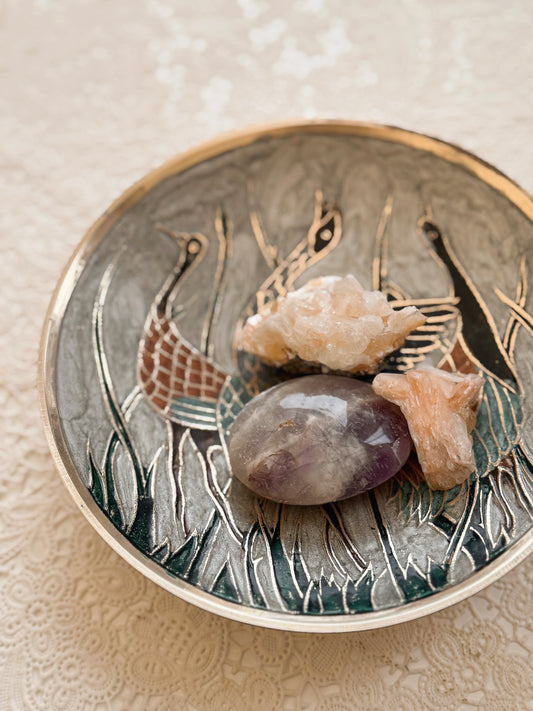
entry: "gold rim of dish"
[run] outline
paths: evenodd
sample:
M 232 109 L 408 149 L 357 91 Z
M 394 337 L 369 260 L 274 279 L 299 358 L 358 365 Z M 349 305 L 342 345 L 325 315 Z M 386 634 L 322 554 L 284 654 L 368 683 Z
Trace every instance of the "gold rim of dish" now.
M 172 158 L 146 175 L 123 193 L 88 230 L 69 261 L 54 291 L 47 313 L 41 336 L 38 370 L 39 404 L 46 436 L 55 463 L 67 488 L 81 511 L 106 542 L 131 565 L 151 580 L 175 595 L 208 611 L 241 622 L 269 628 L 305 632 L 348 632 L 382 627 L 415 619 L 453 605 L 476 593 L 508 572 L 533 550 L 533 529 L 493 561 L 461 583 L 425 598 L 384 610 L 347 615 L 317 616 L 261 610 L 220 599 L 172 575 L 133 546 L 114 526 L 96 504 L 81 479 L 70 457 L 62 432 L 55 394 L 57 345 L 62 320 L 71 295 L 90 255 L 115 222 L 162 180 L 223 153 L 252 143 L 261 138 L 279 137 L 296 133 L 353 135 L 402 144 L 437 156 L 451 163 L 461 166 L 503 195 L 533 222 L 533 200 L 527 192 L 491 165 L 454 145 L 425 135 L 392 126 L 354 122 L 346 120 L 314 120 L 310 121 L 288 121 L 252 127 L 226 134 Z

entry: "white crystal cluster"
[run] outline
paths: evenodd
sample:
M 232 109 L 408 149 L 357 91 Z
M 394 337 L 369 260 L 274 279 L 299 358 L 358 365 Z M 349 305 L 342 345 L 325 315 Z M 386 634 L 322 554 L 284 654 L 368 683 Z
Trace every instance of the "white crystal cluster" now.
M 393 309 L 382 292 L 365 290 L 353 275 L 343 277 L 327 276 L 312 280 L 301 288 L 267 304 L 262 311 L 248 319 L 238 337 L 238 343 L 241 348 L 256 355 L 269 364 L 281 366 L 296 358 L 309 362 L 318 363 L 329 369 L 355 373 L 373 373 L 383 359 L 402 344 L 409 333 L 424 323 L 425 317 L 416 307 L 410 306 L 397 310 Z

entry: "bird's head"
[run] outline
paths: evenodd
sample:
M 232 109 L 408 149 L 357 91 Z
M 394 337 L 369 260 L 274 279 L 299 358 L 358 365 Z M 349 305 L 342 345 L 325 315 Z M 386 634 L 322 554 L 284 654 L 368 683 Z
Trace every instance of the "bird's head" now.
M 207 249 L 208 243 L 207 238 L 200 233 L 177 233 L 159 224 L 155 224 L 156 229 L 161 233 L 172 239 L 180 248 L 178 259 L 156 298 L 156 304 L 158 312 L 165 313 L 167 318 L 171 319 L 171 308 L 176 296 L 176 292 L 182 279 L 190 274 L 201 261 Z
M 188 233 L 176 232 L 167 228 L 161 224 L 157 224 L 156 229 L 161 233 L 171 238 L 180 248 L 182 256 L 181 261 L 183 266 L 191 265 L 195 261 L 200 261 L 205 254 L 208 244 L 207 238 L 202 233 Z
M 426 215 L 422 216 L 418 222 L 418 227 L 419 229 L 429 242 L 431 245 L 442 239 L 442 236 L 439 229 L 433 221 Z
M 185 253 L 185 262 L 189 264 L 196 260 L 200 261 L 204 256 L 208 246 L 207 239 L 202 233 L 193 233 L 191 234 L 181 234 L 177 236 L 176 240 Z
M 317 190 L 315 194 L 315 205 L 313 222 L 308 232 L 308 250 L 310 255 L 318 255 L 323 256 L 334 249 L 338 244 L 340 240 L 342 232 L 342 219 L 340 210 L 333 204 L 325 202 L 323 196 L 322 191 Z
M 431 254 L 438 263 L 446 267 L 448 262 L 451 248 L 447 239 L 433 220 L 431 214 L 426 213 L 418 220 L 418 229 L 425 239 Z

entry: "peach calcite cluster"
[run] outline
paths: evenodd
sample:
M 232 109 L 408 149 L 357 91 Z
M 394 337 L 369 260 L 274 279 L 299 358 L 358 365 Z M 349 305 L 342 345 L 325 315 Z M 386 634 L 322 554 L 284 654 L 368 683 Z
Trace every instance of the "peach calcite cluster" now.
M 474 427 L 483 385 L 482 375 L 451 373 L 434 368 L 426 367 L 410 371 L 403 375 L 383 373 L 376 376 L 373 382 L 374 392 L 400 407 L 407 421 L 423 474 L 431 489 L 448 489 L 464 481 L 476 469 L 470 432 Z
M 260 394 L 244 407 L 232 426 L 228 446 L 233 473 L 252 490 L 275 501 L 308 505 L 343 499 L 378 485 L 401 470 L 413 443 L 423 474 L 430 489 L 448 489 L 464 481 L 475 469 L 472 433 L 483 387 L 482 375 L 451 373 L 431 367 L 420 367 L 404 374 L 378 373 L 371 386 L 352 377 L 327 375 L 331 370 L 348 374 L 374 374 L 388 355 L 402 346 L 409 333 L 425 323 L 425 317 L 414 305 L 395 310 L 381 291 L 365 291 L 354 276 L 338 277 L 331 276 L 314 279 L 300 289 L 270 302 L 258 313 L 248 319 L 238 336 L 238 346 L 272 365 L 282 367 L 296 359 L 322 367 L 325 374 L 292 379 Z
M 276 366 L 283 366 L 297 357 L 304 361 L 321 364 L 329 369 L 351 373 L 373 373 L 386 356 L 402 345 L 407 335 L 426 321 L 424 315 L 413 305 L 395 311 L 381 291 L 365 291 L 353 275 L 343 277 L 329 276 L 314 279 L 301 288 L 267 304 L 263 310 L 248 319 L 239 336 L 239 345 L 246 351 L 257 355 L 266 362 Z

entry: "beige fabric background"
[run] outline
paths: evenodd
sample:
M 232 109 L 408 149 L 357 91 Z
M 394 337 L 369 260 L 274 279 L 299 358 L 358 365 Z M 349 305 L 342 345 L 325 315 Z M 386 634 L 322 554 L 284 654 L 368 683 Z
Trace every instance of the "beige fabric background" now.
M 533 77 L 532 6 L 527 0 L 426 2 L 419 0 L 344 1 L 340 0 L 196 0 L 0 0 L 0 709 L 20 711 L 157 710 L 214 711 L 438 709 L 504 711 L 533 709 L 533 558 L 467 602 L 418 621 L 381 631 L 331 636 L 292 634 L 249 627 L 210 615 L 172 597 L 143 578 L 108 548 L 77 510 L 54 469 L 41 428 L 35 386 L 38 337 L 51 292 L 66 261 L 87 228 L 123 189 L 168 157 L 228 129 L 286 117 L 341 117 L 392 123 L 442 137 L 475 152 L 533 192 Z

